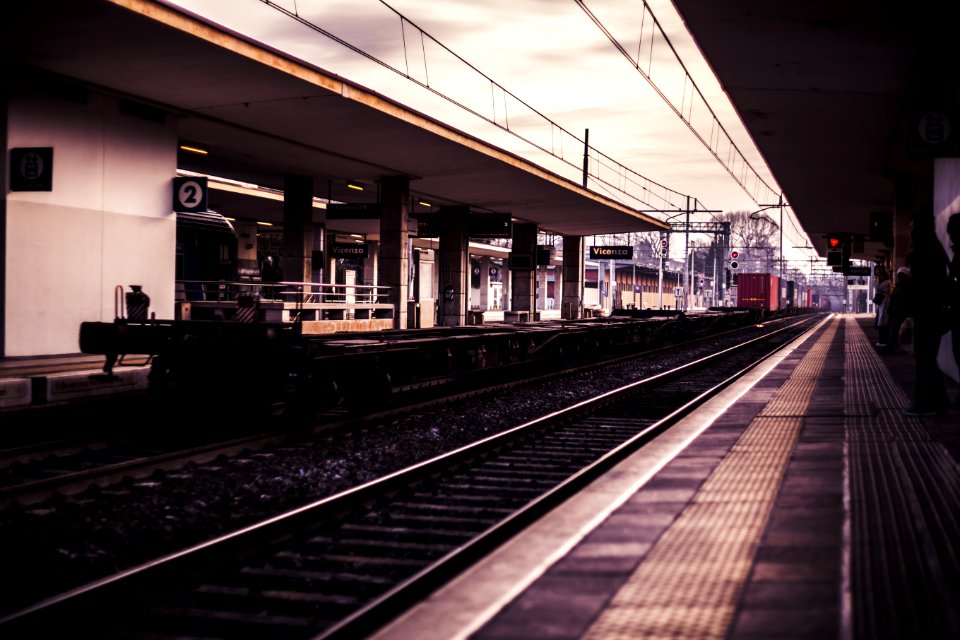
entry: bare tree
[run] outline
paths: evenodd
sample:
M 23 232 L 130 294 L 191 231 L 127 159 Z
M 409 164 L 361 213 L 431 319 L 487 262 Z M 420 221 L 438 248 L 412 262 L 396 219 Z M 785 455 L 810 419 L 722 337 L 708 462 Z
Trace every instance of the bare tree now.
M 634 250 L 635 259 L 638 263 L 650 266 L 656 266 L 659 259 L 660 245 L 660 233 L 655 231 L 650 232 L 639 232 L 631 234 Z
M 742 265 L 741 270 L 747 272 L 775 272 L 777 263 L 779 227 L 772 219 L 763 213 L 755 214 L 744 211 L 722 213 L 717 216 L 718 221 L 730 223 L 731 236 L 730 241 L 730 247 L 741 252 L 740 260 Z

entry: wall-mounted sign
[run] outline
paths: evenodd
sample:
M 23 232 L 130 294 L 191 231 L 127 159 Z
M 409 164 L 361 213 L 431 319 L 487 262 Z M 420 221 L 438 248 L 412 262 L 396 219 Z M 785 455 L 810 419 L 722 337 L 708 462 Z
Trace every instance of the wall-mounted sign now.
M 960 157 L 960 110 L 952 106 L 942 106 L 938 105 L 927 109 L 916 110 L 913 114 L 912 128 L 909 132 L 908 149 L 911 155 L 926 157 Z
M 368 248 L 367 243 L 359 244 L 335 243 L 330 246 L 331 257 L 340 259 L 345 258 L 368 258 Z
M 590 246 L 590 259 L 633 259 L 633 246 Z
M 349 220 L 372 219 L 381 219 L 382 207 L 380 203 L 332 203 L 327 205 L 326 212 L 326 218 L 329 220 Z
M 207 177 L 178 177 L 173 179 L 173 208 L 175 212 L 187 213 L 192 212 L 204 212 L 208 210 L 207 198 L 208 192 Z
M 508 213 L 482 213 L 470 212 L 468 219 L 468 232 L 470 237 L 491 238 L 512 238 L 512 216 Z
M 418 214 L 417 221 L 417 236 L 421 238 L 438 238 L 440 234 L 440 226 L 441 220 L 439 215 L 435 214 Z
M 43 147 L 41 148 L 13 148 L 10 152 L 10 191 L 52 191 L 53 147 Z
M 512 238 L 512 218 L 510 214 L 496 213 L 482 213 L 470 212 L 467 216 L 467 230 L 469 237 L 478 238 Z M 449 219 L 453 225 L 461 225 L 463 220 L 448 212 L 442 212 L 437 213 L 417 214 L 417 236 L 423 238 L 436 238 L 440 237 L 444 225 Z

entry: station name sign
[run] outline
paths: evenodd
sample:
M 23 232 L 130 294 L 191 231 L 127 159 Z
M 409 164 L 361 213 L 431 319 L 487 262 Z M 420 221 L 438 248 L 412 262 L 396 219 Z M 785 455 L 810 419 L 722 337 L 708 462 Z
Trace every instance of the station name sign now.
M 333 258 L 368 258 L 368 248 L 366 244 L 357 244 L 333 243 L 330 249 L 330 253 Z
M 373 219 L 381 219 L 382 208 L 380 203 L 329 203 L 326 209 L 326 218 L 329 220 L 350 220 Z
M 590 246 L 590 259 L 626 259 L 628 260 L 633 258 L 633 246 Z

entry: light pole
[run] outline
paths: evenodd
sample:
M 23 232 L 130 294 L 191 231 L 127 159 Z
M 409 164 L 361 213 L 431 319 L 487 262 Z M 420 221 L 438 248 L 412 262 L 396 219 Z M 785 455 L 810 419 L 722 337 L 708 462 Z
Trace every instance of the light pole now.
M 783 210 L 788 204 L 784 203 L 782 192 L 779 196 L 778 203 L 765 205 L 760 205 L 761 208 L 749 214 L 749 218 L 753 220 L 758 220 L 757 214 L 772 208 L 779 208 L 780 212 L 780 223 L 778 224 L 769 219 L 769 216 L 765 216 L 770 222 L 778 227 L 779 235 L 778 251 L 779 255 L 778 264 L 779 278 L 783 279 L 784 266 L 783 265 L 784 258 L 783 251 Z

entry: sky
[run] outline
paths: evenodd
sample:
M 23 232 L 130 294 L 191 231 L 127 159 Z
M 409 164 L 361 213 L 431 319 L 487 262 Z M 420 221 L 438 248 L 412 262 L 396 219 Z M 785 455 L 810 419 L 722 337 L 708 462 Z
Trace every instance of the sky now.
M 651 10 L 711 109 L 752 168 L 773 191 L 745 191 L 574 0 L 346 0 L 277 0 L 274 7 L 260 0 L 168 0 L 199 15 L 368 88 L 526 158 L 579 183 L 583 144 L 576 141 L 588 128 L 590 146 L 642 177 L 669 188 L 651 190 L 664 197 L 647 198 L 645 204 L 626 198 L 597 180 L 589 187 L 641 210 L 682 206 L 687 195 L 697 200 L 698 208 L 715 211 L 753 211 L 774 198 L 780 188 L 669 0 L 648 0 L 648 11 L 641 0 L 587 0 L 586 6 L 642 64 L 659 88 L 675 105 L 689 107 L 694 91 L 664 40 L 653 37 Z M 299 22 L 275 8 L 279 6 L 475 110 L 481 117 L 457 107 L 419 85 Z M 687 116 L 709 139 L 713 120 L 703 108 L 693 108 Z M 541 148 L 505 132 L 482 118 L 506 125 Z M 563 155 L 574 168 L 543 152 L 544 148 Z M 801 236 L 785 239 L 785 246 L 807 244 Z M 799 225 L 784 224 L 787 236 Z

